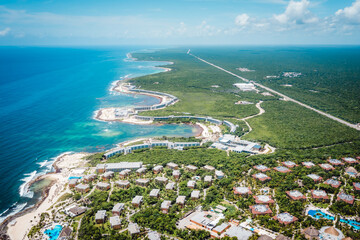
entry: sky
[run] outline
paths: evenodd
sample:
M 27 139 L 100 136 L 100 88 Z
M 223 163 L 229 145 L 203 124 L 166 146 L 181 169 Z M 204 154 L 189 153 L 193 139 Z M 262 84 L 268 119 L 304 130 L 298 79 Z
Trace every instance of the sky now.
M 16 45 L 20 46 L 37 45 L 181 45 L 298 45 L 321 44 L 360 45 L 360 0 L 210 0 L 64 0 L 0 0 L 0 46 Z

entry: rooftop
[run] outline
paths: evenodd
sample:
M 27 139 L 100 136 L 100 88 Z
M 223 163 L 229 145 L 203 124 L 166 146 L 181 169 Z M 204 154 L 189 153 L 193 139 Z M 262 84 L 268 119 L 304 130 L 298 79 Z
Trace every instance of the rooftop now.
M 318 180 L 322 178 L 318 175 L 314 174 L 310 174 L 306 176 L 314 180 Z
M 282 223 L 286 224 L 291 223 L 297 220 L 297 218 L 286 212 L 282 213 L 281 213 L 276 216 L 276 219 L 281 223 Z
M 95 219 L 104 219 L 106 216 L 106 210 L 99 210 L 95 215 Z

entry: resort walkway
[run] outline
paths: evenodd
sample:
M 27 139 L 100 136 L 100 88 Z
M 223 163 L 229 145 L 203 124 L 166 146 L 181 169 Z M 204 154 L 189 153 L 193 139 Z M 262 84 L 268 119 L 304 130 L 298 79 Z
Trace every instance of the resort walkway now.
M 293 102 L 297 104 L 313 111 L 317 112 L 317 113 L 329 118 L 342 124 L 357 130 L 360 131 L 360 126 L 353 124 L 341 119 L 324 112 L 316 109 L 312 107 L 297 100 L 291 98 L 281 93 L 263 85 L 247 79 L 231 72 L 220 67 L 201 58 L 196 56 L 196 55 L 190 53 L 188 54 L 196 58 L 201 61 L 229 74 L 240 79 L 245 82 L 250 82 L 254 84 L 254 85 L 264 89 L 272 93 L 284 98 L 285 100 Z

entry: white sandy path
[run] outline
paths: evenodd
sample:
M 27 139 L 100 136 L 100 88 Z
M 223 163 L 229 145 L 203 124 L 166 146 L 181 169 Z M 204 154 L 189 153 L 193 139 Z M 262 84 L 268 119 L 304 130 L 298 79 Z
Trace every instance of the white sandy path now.
M 13 226 L 8 225 L 8 234 L 12 240 L 28 239 L 26 235 L 31 228 L 33 226 L 37 224 L 41 213 L 46 212 L 51 213 L 47 211 L 64 193 L 68 192 L 70 193 L 69 189 L 65 187 L 68 181 L 68 177 L 70 176 L 71 172 L 70 168 L 76 167 L 85 162 L 82 158 L 88 154 L 82 153 L 77 153 L 73 154 L 64 156 L 58 161 L 57 166 L 62 169 L 61 173 L 43 175 L 48 178 L 52 179 L 56 182 L 52 186 L 49 191 L 48 197 L 38 206 L 38 208 L 29 213 L 26 214 L 15 219 L 17 223 Z

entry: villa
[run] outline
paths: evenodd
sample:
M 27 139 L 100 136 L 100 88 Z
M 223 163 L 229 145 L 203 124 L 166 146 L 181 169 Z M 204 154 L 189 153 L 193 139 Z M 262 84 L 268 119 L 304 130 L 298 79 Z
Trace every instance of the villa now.
M 169 209 L 171 205 L 171 201 L 167 200 L 164 200 L 161 205 L 161 209 L 162 213 L 163 213 L 167 214 Z
M 155 180 L 156 182 L 161 184 L 165 184 L 169 181 L 168 180 L 166 177 L 156 177 Z
M 274 170 L 275 170 L 282 173 L 288 173 L 292 171 L 286 167 L 282 166 L 277 166 L 279 167 L 275 167 Z
M 119 173 L 119 177 L 122 179 L 126 178 L 131 172 L 131 170 L 130 169 L 126 169 L 124 170 Z
M 154 167 L 153 170 L 154 174 L 158 174 L 159 173 L 163 170 L 163 166 L 159 165 L 158 165 Z
M 187 187 L 189 188 L 193 188 L 191 189 L 195 188 L 196 182 L 192 180 L 191 180 L 187 182 Z
M 284 162 L 281 163 L 286 167 L 291 168 L 298 166 L 298 165 L 291 161 L 286 161 Z
M 79 184 L 75 186 L 75 190 L 79 192 L 84 193 L 88 192 L 90 190 L 90 186 L 87 184 Z
M 359 161 L 353 158 L 349 157 L 345 157 L 343 158 L 342 159 L 342 160 L 349 164 L 358 164 L 359 162 Z
M 173 170 L 173 173 L 172 174 L 175 179 L 179 179 L 181 174 L 179 170 Z
M 328 195 L 327 194 L 324 190 L 311 190 L 312 198 L 317 200 L 328 201 L 329 199 Z
M 142 176 L 140 175 L 145 174 L 146 170 L 146 169 L 147 168 L 143 167 L 136 170 L 137 177 L 138 176 Z
M 88 174 L 90 175 L 86 175 L 83 177 L 83 181 L 87 183 L 92 181 L 96 179 L 97 177 L 97 175 L 95 174 Z
M 178 196 L 176 199 L 176 204 L 178 204 L 182 206 L 185 205 L 186 196 Z
M 324 183 L 329 185 L 335 188 L 338 188 L 341 184 L 341 182 L 335 179 L 331 178 L 327 180 L 324 182 Z
M 172 162 L 171 162 L 167 164 L 167 168 L 168 166 L 169 168 L 174 170 L 178 169 L 178 164 L 176 164 Z
M 352 177 L 356 177 L 358 175 L 358 171 L 353 167 L 349 167 L 345 169 L 345 173 Z
M 143 197 L 139 195 L 135 196 L 132 200 L 132 203 L 133 207 L 139 207 L 143 200 Z
M 341 201 L 345 202 L 349 204 L 353 204 L 355 199 L 355 197 L 351 195 L 349 195 L 343 192 L 342 192 L 338 194 L 337 201 Z
M 319 239 L 319 231 L 315 228 L 312 226 L 309 227 L 304 229 L 303 228 L 302 232 L 306 239 L 311 240 L 315 240 Z
M 136 185 L 142 186 L 145 187 L 149 184 L 150 180 L 148 179 L 137 179 L 136 181 Z
M 313 180 L 315 181 L 313 182 L 319 182 L 323 180 L 323 178 L 315 174 L 310 174 L 306 176 L 310 178 Z
M 283 213 L 281 213 L 273 217 L 276 220 L 280 223 L 286 225 L 294 222 L 298 220 L 299 219 L 286 212 Z
M 130 184 L 131 183 L 127 180 L 118 180 L 120 181 L 116 181 L 115 184 L 119 187 L 123 189 L 125 189 L 129 188 Z
M 275 202 L 270 195 L 256 195 L 258 196 L 254 196 L 255 202 L 257 204 L 273 204 Z
M 195 200 L 200 198 L 200 191 L 198 190 L 193 190 L 191 193 L 191 199 Z
M 354 182 L 353 184 L 354 188 L 356 191 L 360 191 L 360 182 Z
M 330 159 L 326 161 L 330 162 L 329 163 L 335 166 L 344 165 L 344 163 L 337 159 Z
M 161 240 L 161 235 L 155 231 L 150 231 L 149 233 L 148 231 L 147 238 L 147 239 L 152 240 Z
M 219 170 L 216 170 L 215 172 L 215 176 L 217 179 L 221 179 L 225 176 L 223 172 Z
M 268 207 L 268 205 L 259 204 L 257 205 L 250 206 L 250 209 L 253 215 L 261 215 L 272 214 L 272 210 Z
M 326 163 L 324 164 L 319 164 L 320 167 L 326 171 L 334 170 L 335 168 L 331 165 Z
M 256 165 L 258 166 L 254 166 L 253 168 L 259 171 L 264 172 L 271 170 L 271 169 L 264 165 Z
M 76 185 L 78 181 L 79 180 L 75 178 L 71 178 L 73 179 L 70 179 L 68 184 L 70 188 L 74 188 Z
M 209 165 L 205 165 L 203 168 L 208 171 L 215 171 L 215 168 L 214 167 Z
M 150 197 L 155 197 L 155 198 L 159 197 L 160 191 L 160 189 L 152 189 L 149 194 Z
M 101 224 L 105 223 L 106 214 L 106 210 L 99 210 L 95 215 L 95 220 L 96 224 Z
M 212 180 L 212 176 L 208 175 L 207 174 L 204 178 L 204 182 L 210 184 L 211 184 Z
M 187 165 L 185 168 L 189 171 L 195 171 L 199 168 L 193 165 Z
M 96 188 L 100 190 L 109 190 L 110 188 L 110 184 L 108 183 L 103 182 L 99 182 L 96 184 Z
M 85 207 L 81 207 L 75 206 L 73 207 L 72 207 L 65 209 L 65 213 L 71 217 L 75 217 L 80 215 L 86 212 L 87 208 Z
M 125 204 L 123 203 L 118 203 L 116 204 L 115 204 L 112 210 L 113 215 L 118 215 L 118 217 L 123 210 L 124 210 L 125 206 Z
M 307 168 L 311 168 L 315 166 L 315 164 L 311 162 L 302 162 L 302 165 L 306 167 Z
M 300 191 L 296 190 L 291 190 L 293 191 L 286 191 L 286 195 L 287 194 L 290 199 L 291 197 L 291 199 L 296 201 L 297 200 L 305 200 L 306 198 Z
M 243 195 L 248 195 L 252 194 L 252 193 L 249 187 L 234 187 L 233 190 L 234 190 L 234 194 L 236 195 L 240 195 L 245 196 Z
M 165 187 L 166 190 L 173 190 L 175 186 L 175 183 L 173 182 L 169 182 Z
M 131 223 L 133 224 L 129 224 L 128 229 L 129 233 L 132 235 L 138 234 L 140 233 L 140 229 L 138 225 L 135 223 Z
M 272 178 L 263 173 L 255 173 L 257 174 L 253 174 L 252 177 L 259 180 L 263 182 L 268 180 L 272 180 L 270 179 Z
M 111 216 L 113 217 L 109 217 L 111 218 L 109 219 L 111 227 L 116 230 L 121 228 L 121 220 L 119 216 Z

